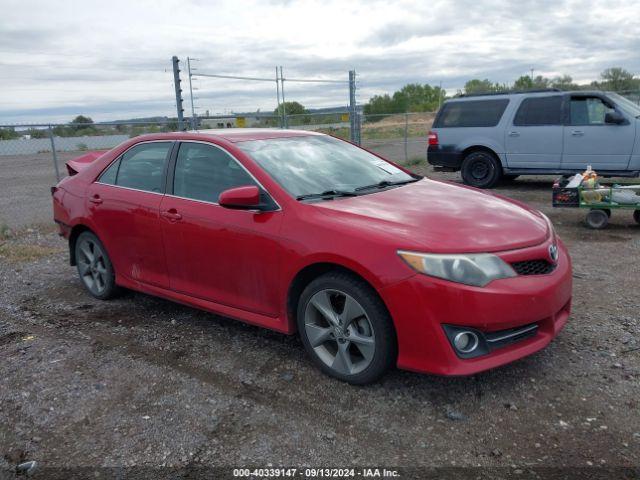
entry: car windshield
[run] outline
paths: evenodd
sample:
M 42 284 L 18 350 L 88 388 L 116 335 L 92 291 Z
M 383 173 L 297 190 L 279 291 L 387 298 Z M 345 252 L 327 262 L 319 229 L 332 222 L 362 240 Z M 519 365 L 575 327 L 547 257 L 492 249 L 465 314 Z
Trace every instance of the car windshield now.
M 628 113 L 636 117 L 640 116 L 640 106 L 634 103 L 630 100 L 616 93 L 612 92 L 608 92 L 608 97 L 609 95 L 619 107 Z
M 250 156 L 286 190 L 293 196 L 300 199 L 309 196 L 336 195 L 347 195 L 369 193 L 369 187 L 374 192 L 376 187 L 381 188 L 414 181 L 417 179 L 395 166 L 368 152 L 346 142 L 327 136 L 310 136 L 292 137 L 240 142 L 236 145 Z

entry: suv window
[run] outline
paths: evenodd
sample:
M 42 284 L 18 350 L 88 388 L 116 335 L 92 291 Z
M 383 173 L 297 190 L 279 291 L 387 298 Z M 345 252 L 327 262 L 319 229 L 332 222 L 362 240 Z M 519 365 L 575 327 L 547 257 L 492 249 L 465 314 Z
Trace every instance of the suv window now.
M 252 177 L 242 168 L 234 158 L 219 148 L 204 144 L 184 142 L 180 146 L 176 162 L 173 186 L 173 194 L 180 197 L 217 203 L 220 193 L 230 188 L 256 184 Z
M 530 97 L 523 100 L 515 116 L 513 124 L 519 126 L 562 125 L 562 96 L 558 96 Z
M 171 142 L 153 142 L 136 145 L 123 154 L 120 159 L 108 168 L 99 179 L 103 183 L 112 183 L 113 177 L 113 170 L 118 169 L 115 178 L 115 185 L 139 190 L 159 193 L 164 190 L 163 185 L 164 173 Z
M 606 113 L 615 111 L 613 108 L 598 97 L 587 97 L 579 96 L 577 97 L 572 97 L 570 104 L 570 117 L 571 125 L 601 125 L 605 123 L 605 117 Z
M 433 127 L 492 127 L 498 124 L 509 102 L 509 99 L 491 99 L 492 100 L 456 101 L 450 101 L 444 104 L 437 117 Z

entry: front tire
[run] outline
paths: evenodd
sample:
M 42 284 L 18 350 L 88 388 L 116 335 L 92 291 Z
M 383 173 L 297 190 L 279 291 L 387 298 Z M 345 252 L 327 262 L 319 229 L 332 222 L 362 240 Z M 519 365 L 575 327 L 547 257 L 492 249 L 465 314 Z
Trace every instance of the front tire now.
M 94 297 L 101 300 L 106 300 L 115 297 L 120 290 L 115 283 L 115 274 L 112 264 L 104 246 L 95 234 L 85 231 L 79 235 L 75 243 L 75 256 L 79 277 L 88 293 Z
M 478 188 L 485 189 L 494 187 L 498 182 L 502 175 L 502 168 L 497 158 L 491 153 L 484 151 L 475 151 L 467 155 L 463 161 L 461 168 L 462 179 L 465 184 Z
M 361 385 L 370 383 L 378 379 L 396 362 L 396 335 L 390 316 L 378 295 L 369 285 L 354 275 L 340 272 L 330 272 L 319 277 L 310 283 L 304 290 L 298 302 L 297 315 L 297 322 L 299 333 L 305 348 L 315 364 L 325 373 L 333 377 L 352 384 Z

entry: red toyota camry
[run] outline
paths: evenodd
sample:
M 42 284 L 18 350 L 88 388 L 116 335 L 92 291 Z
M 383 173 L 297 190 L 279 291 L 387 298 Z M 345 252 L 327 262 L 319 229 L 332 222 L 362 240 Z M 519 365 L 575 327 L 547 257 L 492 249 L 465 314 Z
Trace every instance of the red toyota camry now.
M 55 221 L 69 244 L 70 258 L 88 292 L 98 299 L 110 299 L 122 287 L 152 294 L 288 334 L 298 332 L 310 357 L 326 374 L 360 385 L 375 380 L 394 364 L 403 369 L 447 375 L 467 375 L 493 368 L 534 353 L 548 344 L 568 320 L 572 292 L 571 261 L 548 218 L 524 204 L 471 188 L 423 178 L 354 145 L 326 135 L 302 131 L 238 129 L 138 136 L 106 153 L 90 153 L 66 164 L 70 175 L 52 189 Z

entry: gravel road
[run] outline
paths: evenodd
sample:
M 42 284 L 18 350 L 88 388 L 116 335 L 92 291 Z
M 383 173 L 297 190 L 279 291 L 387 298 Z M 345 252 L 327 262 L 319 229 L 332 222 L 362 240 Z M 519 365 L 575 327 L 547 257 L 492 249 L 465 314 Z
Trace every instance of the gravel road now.
M 35 174 L 27 179 L 3 159 L 0 197 L 11 232 L 0 243 L 0 474 L 11 478 L 17 464 L 34 459 L 44 479 L 48 468 L 69 467 L 82 477 L 103 466 L 115 477 L 127 467 L 172 467 L 171 474 L 196 477 L 202 468 L 240 466 L 421 466 L 438 468 L 438 478 L 490 478 L 578 472 L 603 478 L 639 478 L 628 472 L 606 472 L 605 468 L 640 467 L 640 268 L 640 227 L 633 222 L 630 212 L 615 212 L 608 230 L 591 232 L 582 226 L 584 211 L 550 209 L 550 178 L 528 178 L 498 187 L 498 192 L 534 205 L 550 216 L 574 259 L 574 311 L 566 328 L 548 348 L 515 364 L 471 377 L 448 378 L 393 371 L 372 387 L 353 387 L 323 376 L 308 361 L 299 340 L 131 291 L 111 302 L 94 301 L 82 290 L 74 269 L 69 266 L 64 244 L 47 222 L 50 217 L 48 187 L 52 181 L 50 165 L 33 162 Z M 436 178 L 458 178 L 431 172 L 424 165 L 415 169 Z M 167 470 L 153 470 L 155 478 L 170 477 Z

